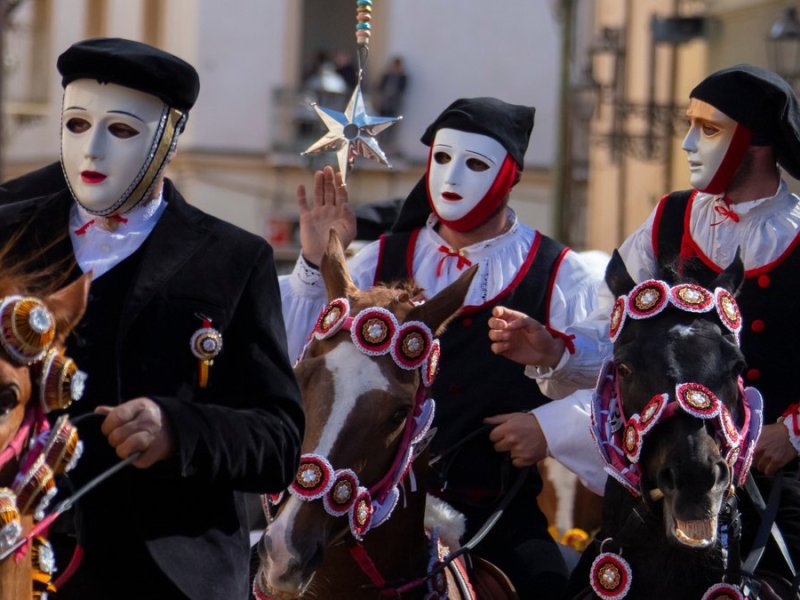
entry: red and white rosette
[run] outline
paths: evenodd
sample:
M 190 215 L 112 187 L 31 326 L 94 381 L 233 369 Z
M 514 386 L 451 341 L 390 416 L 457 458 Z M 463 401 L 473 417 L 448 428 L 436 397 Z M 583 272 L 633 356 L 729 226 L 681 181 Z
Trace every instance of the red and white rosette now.
M 704 594 L 700 600 L 745 600 L 745 597 L 738 586 L 726 583 L 717 583 L 719 584 L 712 585 Z
M 731 414 L 729 410 L 723 405 L 721 405 L 719 415 L 720 428 L 728 445 L 734 447 L 738 447 L 741 441 L 741 437 Z
M 714 393 L 706 387 L 697 383 L 680 383 L 676 385 L 675 394 L 676 399 L 682 409 L 687 413 L 701 419 L 710 419 L 715 417 L 719 414 L 721 403 Z
M 325 307 L 322 310 L 318 318 L 313 331 L 313 336 L 317 339 L 324 339 L 336 333 L 341 329 L 350 313 L 350 305 L 347 298 L 341 297 L 333 300 Z
M 300 459 L 300 463 L 294 480 L 289 489 L 290 493 L 298 497 L 302 500 L 314 500 L 323 497 L 330 489 L 333 484 L 333 468 L 325 457 L 313 454 L 303 454 Z
M 666 407 L 669 402 L 669 396 L 664 392 L 663 394 L 656 394 L 648 403 L 639 415 L 638 426 L 639 433 L 643 436 L 647 433 L 659 422 Z
M 439 369 L 439 363 L 441 355 L 441 346 L 438 339 L 434 339 L 431 346 L 431 349 L 426 360 L 421 369 L 422 379 L 422 383 L 426 388 L 430 388 L 433 384 Z
M 738 470 L 738 476 L 737 478 L 739 486 L 744 486 L 753 461 L 756 447 L 756 440 L 752 440 L 744 454 L 739 456 L 734 471 L 734 476 L 737 476 L 737 468 Z
M 623 431 L 622 437 L 623 449 L 628 460 L 634 464 L 638 463 L 641 452 L 643 439 L 638 426 L 639 422 L 639 415 L 634 415 L 627 423 Z
M 737 334 L 742 330 L 742 317 L 735 299 L 733 295 L 728 291 L 722 288 L 716 288 L 714 292 L 717 312 L 723 323 L 732 333 Z
M 684 283 L 673 286 L 670 290 L 669 295 L 670 302 L 675 306 L 687 312 L 703 313 L 712 310 L 715 305 L 714 295 L 709 291 L 696 284 Z
M 350 330 L 352 341 L 359 349 L 363 353 L 370 356 L 380 356 L 389 352 L 393 341 L 394 335 L 398 327 L 398 323 L 393 313 L 381 307 L 374 307 L 360 311 L 354 318 Z
M 590 582 L 592 588 L 599 597 L 605 600 L 617 600 L 625 597 L 629 591 L 632 583 L 632 570 L 628 562 L 619 555 L 614 553 L 604 552 L 597 556 L 591 565 Z
M 407 370 L 413 370 L 422 366 L 432 350 L 433 342 L 433 334 L 425 323 L 418 321 L 408 321 L 398 327 L 391 345 L 391 355 L 397 365 L 401 368 Z
M 642 319 L 651 317 L 656 315 L 663 311 L 668 304 L 670 289 L 669 285 L 663 281 L 650 279 L 643 282 L 634 287 L 627 297 L 627 303 L 626 308 L 629 317 L 636 319 Z
M 625 322 L 627 312 L 626 310 L 627 296 L 623 295 L 616 298 L 611 310 L 609 328 L 609 335 L 612 342 L 615 342 L 619 336 Z
M 361 540 L 363 536 L 371 527 L 373 512 L 372 500 L 369 491 L 364 487 L 359 487 L 355 500 L 349 511 L 349 521 L 352 535 L 357 539 Z
M 357 475 L 351 469 L 342 469 L 335 472 L 333 483 L 329 490 L 323 497 L 323 504 L 326 511 L 329 514 L 336 517 L 346 514 L 354 504 L 359 487 L 359 481 Z

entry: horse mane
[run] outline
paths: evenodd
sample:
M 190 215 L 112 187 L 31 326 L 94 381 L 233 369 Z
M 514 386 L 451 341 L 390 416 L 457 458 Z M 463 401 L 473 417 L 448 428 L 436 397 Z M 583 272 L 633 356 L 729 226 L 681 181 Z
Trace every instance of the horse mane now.
M 56 290 L 66 283 L 74 262 L 73 257 L 65 257 L 46 267 L 40 266 L 49 251 L 65 239 L 66 234 L 59 235 L 46 245 L 24 255 L 20 255 L 19 248 L 20 242 L 27 229 L 23 228 L 17 231 L 0 246 L 0 297 L 12 294 L 20 294 L 42 296 L 48 295 Z

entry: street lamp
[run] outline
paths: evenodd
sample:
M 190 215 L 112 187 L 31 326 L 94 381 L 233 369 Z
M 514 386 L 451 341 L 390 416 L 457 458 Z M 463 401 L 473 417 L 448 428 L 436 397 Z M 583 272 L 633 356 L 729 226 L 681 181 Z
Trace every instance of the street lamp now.
M 768 57 L 770 68 L 789 82 L 794 86 L 800 79 L 800 19 L 798 19 L 797 8 L 791 7 L 785 9 L 779 19 L 772 25 L 767 40 Z

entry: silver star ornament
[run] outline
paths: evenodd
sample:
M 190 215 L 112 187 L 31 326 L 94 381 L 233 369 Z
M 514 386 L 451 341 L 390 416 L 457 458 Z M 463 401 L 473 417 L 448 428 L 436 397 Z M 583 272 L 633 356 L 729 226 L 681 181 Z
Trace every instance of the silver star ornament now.
M 355 88 L 344 113 L 320 106 L 316 103 L 311 103 L 318 116 L 328 129 L 327 133 L 302 153 L 302 155 L 333 151 L 337 153 L 338 166 L 344 183 L 346 181 L 347 172 L 359 155 L 377 161 L 391 169 L 391 164 L 375 138 L 376 135 L 401 120 L 403 116 L 393 117 L 375 117 L 367 114 L 359 81 Z

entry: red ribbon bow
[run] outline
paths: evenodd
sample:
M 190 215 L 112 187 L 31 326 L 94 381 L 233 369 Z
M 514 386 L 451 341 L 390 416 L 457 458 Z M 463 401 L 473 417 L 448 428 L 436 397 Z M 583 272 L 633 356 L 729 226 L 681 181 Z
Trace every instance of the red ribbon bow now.
M 723 217 L 721 220 L 711 224 L 711 226 L 719 225 L 729 218 L 737 224 L 740 220 L 740 216 L 729 207 L 731 203 L 729 199 L 725 198 L 721 200 L 724 204 L 717 204 L 713 207 L 715 212 Z
M 74 231 L 78 235 L 84 235 L 90 227 L 96 223 L 96 219 L 91 219 L 85 223 L 79 228 Z M 117 214 L 115 214 L 108 218 L 108 219 L 124 224 L 128 223 L 128 219 Z
M 466 267 L 472 266 L 472 262 L 463 255 L 460 250 L 456 251 L 451 249 L 441 244 L 438 249 L 443 255 L 439 260 L 436 271 L 436 276 L 440 278 L 444 262 L 448 257 L 457 257 L 456 269 L 462 270 Z

